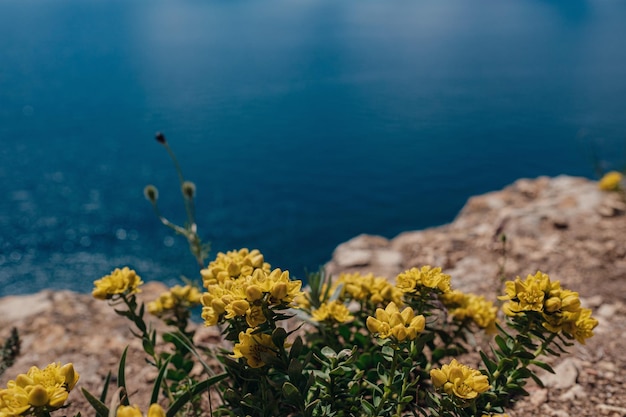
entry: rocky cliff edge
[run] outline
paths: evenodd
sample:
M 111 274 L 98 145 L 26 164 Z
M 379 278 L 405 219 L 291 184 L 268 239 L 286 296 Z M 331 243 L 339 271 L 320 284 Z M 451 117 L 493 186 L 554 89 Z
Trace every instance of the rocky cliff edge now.
M 594 181 L 564 176 L 553 178 L 522 179 L 502 190 L 471 198 L 452 223 L 424 230 L 404 233 L 392 239 L 376 236 L 362 235 L 338 246 L 326 267 L 329 273 L 352 272 L 369 272 L 392 279 L 405 269 L 423 265 L 441 266 L 452 278 L 453 287 L 494 297 L 501 286 L 500 277 L 514 278 L 540 270 L 561 281 L 564 286 L 580 293 L 584 305 L 593 309 L 600 322 L 594 337 L 557 365 L 557 378 L 546 377 L 547 390 L 534 387 L 528 400 L 519 404 L 512 416 L 538 415 L 549 416 L 626 416 L 626 357 L 623 352 L 626 341 L 626 206 L 619 194 L 602 192 Z M 84 387 L 99 394 L 106 372 L 116 374 L 118 360 L 124 348 L 130 344 L 127 366 L 127 380 L 132 400 L 145 409 L 156 372 L 145 364 L 141 344 L 130 333 L 129 322 L 117 316 L 105 302 L 95 300 L 89 295 L 63 291 L 44 291 L 33 295 L 3 297 L 0 301 L 0 336 L 6 337 L 12 327 L 18 327 L 22 340 L 22 354 L 0 379 L 1 386 L 33 365 L 44 366 L 51 362 L 73 362 L 81 377 L 78 387 Z M 218 344 L 219 336 L 215 330 L 199 326 L 197 337 L 199 344 Z M 79 391 L 69 396 L 73 404 L 66 414 L 81 410 L 84 415 L 93 415 Z M 166 288 L 160 283 L 147 283 L 141 296 L 144 301 L 154 299 Z

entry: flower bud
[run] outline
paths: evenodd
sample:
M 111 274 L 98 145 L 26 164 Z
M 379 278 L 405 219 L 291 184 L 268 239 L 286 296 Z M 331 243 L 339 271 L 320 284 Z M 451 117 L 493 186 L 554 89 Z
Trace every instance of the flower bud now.
M 251 285 L 246 288 L 246 298 L 251 302 L 257 301 L 263 297 L 263 292 L 259 286 L 255 285 Z
M 182 192 L 184 197 L 189 199 L 193 199 L 195 197 L 196 191 L 196 186 L 193 182 L 189 181 L 184 181 L 182 185 Z
M 448 380 L 448 376 L 440 369 L 433 369 L 430 371 L 430 375 L 433 385 L 437 388 L 439 388 L 443 386 Z
M 566 290 L 562 296 L 562 310 L 570 312 L 577 312 L 581 307 L 580 299 L 579 298 L 578 293 L 571 291 Z
M 548 299 L 547 299 L 544 304 L 544 308 L 547 313 L 553 313 L 557 311 L 561 308 L 562 303 L 560 298 L 558 297 L 552 297 Z
M 226 304 L 220 299 L 215 298 L 217 299 L 212 300 L 211 305 L 211 306 L 218 315 L 224 313 L 225 311 Z
M 120 405 L 117 409 L 116 417 L 142 417 L 142 414 L 140 409 L 136 406 L 128 406 Z
M 166 139 L 163 133 L 159 132 L 157 132 L 155 136 L 155 138 L 158 142 L 162 144 L 166 144 Z
M 235 262 L 230 262 L 227 268 L 228 270 L 229 277 L 236 277 L 240 275 L 241 273 L 241 269 L 239 265 Z
M 271 294 L 274 299 L 279 301 L 286 297 L 288 293 L 288 287 L 286 283 L 282 282 L 280 282 L 273 286 L 271 290 Z
M 79 375 L 75 371 L 72 363 L 67 363 L 60 368 L 60 372 L 63 376 L 66 384 L 67 384 L 67 390 L 69 391 L 73 389 L 75 385 L 79 378 Z
M 148 417 L 166 417 L 165 411 L 163 409 L 159 404 L 155 403 L 151 405 L 150 406 L 148 412 Z
M 144 195 L 146 199 L 152 203 L 156 202 L 158 198 L 158 189 L 153 185 L 147 185 L 144 189 Z
M 49 396 L 47 390 L 41 385 L 34 385 L 30 391 L 28 397 L 28 401 L 32 406 L 37 407 L 41 407 L 46 405 L 49 400 Z
M 20 374 L 16 377 L 15 382 L 15 384 L 19 387 L 24 388 L 31 385 L 34 385 L 34 382 L 32 378 L 25 374 Z
M 244 300 L 237 300 L 229 304 L 227 309 L 232 311 L 233 316 L 244 316 L 249 308 L 250 308 L 250 306 L 248 302 Z M 229 318 L 233 318 L 231 317 L 226 317 Z

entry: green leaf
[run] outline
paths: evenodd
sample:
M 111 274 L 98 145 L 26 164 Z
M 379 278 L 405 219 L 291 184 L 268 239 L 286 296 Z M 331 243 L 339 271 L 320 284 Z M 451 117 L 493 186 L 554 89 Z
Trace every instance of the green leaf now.
M 481 350 L 480 353 L 479 351 L 482 360 L 485 365 L 490 376 L 494 373 L 497 368 L 497 364 L 493 361 Z
M 500 367 L 503 372 L 505 372 L 515 367 L 517 362 L 516 360 L 509 358 L 503 358 L 500 362 Z
M 363 408 L 366 412 L 366 415 L 374 416 L 375 415 L 376 409 L 373 404 L 369 403 L 367 400 L 363 399 L 361 403 L 361 404 Z
M 539 367 L 553 374 L 555 374 L 555 372 L 553 368 L 548 364 L 544 362 L 536 360 L 531 360 L 530 363 Z
M 158 401 L 158 397 L 161 385 L 164 375 L 167 371 L 167 369 L 169 362 L 169 357 L 162 365 L 160 369 L 156 379 L 154 383 L 153 389 L 152 391 L 150 404 L 154 404 Z
M 326 358 L 331 359 L 336 359 L 337 357 L 337 353 L 331 348 L 327 346 L 324 346 L 321 350 L 321 352 Z
M 291 359 L 299 357 L 302 351 L 304 345 L 302 339 L 299 335 L 298 337 L 296 337 L 290 349 L 289 359 Z
M 162 336 L 163 341 L 169 343 L 174 343 L 178 340 L 174 335 L 173 333 L 169 332 L 165 333 Z
M 446 349 L 442 347 L 437 347 L 432 353 L 432 360 L 434 363 L 438 363 L 439 361 L 445 357 L 446 353 Z
M 500 349 L 500 351 L 506 355 L 508 355 L 509 352 L 510 354 L 510 350 L 508 346 L 506 341 L 499 335 L 496 335 L 495 340 L 496 343 Z
M 143 337 L 142 340 L 143 350 L 144 348 L 145 353 L 151 356 L 154 356 L 155 351 L 154 348 L 154 344 L 151 343 L 151 342 L 147 337 Z
M 389 346 L 383 346 L 381 350 L 383 356 L 387 359 L 391 361 L 394 355 L 394 349 Z
M 521 359 L 530 360 L 535 359 L 535 355 L 533 353 L 525 351 L 520 351 L 516 353 L 516 356 Z
M 318 398 L 307 405 L 305 409 L 305 416 L 309 417 L 313 415 L 313 412 L 316 407 L 321 401 Z
M 120 359 L 118 371 L 118 386 L 123 387 L 126 392 L 129 392 L 126 388 L 125 371 L 125 363 L 128 349 L 128 345 L 124 350 L 122 355 Z M 128 395 L 124 395 L 121 399 L 122 405 L 126 405 L 126 406 L 130 405 Z
M 179 410 L 193 398 L 193 397 L 206 391 L 213 385 L 219 382 L 228 377 L 228 373 L 224 373 L 217 375 L 200 382 L 194 385 L 187 391 L 174 401 L 169 408 L 166 413 L 166 417 L 174 417 Z
M 545 388 L 543 381 L 539 378 L 535 374 L 531 372 L 530 376 L 535 382 L 539 387 L 544 388 Z
M 289 363 L 288 368 L 288 375 L 290 380 L 294 382 L 298 383 L 297 381 L 301 380 L 303 375 L 302 376 L 303 367 L 301 363 L 296 359 L 292 359 Z
M 81 390 L 84 396 L 96 412 L 96 417 L 108 417 L 109 413 L 108 407 L 101 401 L 95 397 L 84 388 L 81 387 Z
M 111 372 L 109 371 L 105 379 L 104 384 L 100 397 L 100 401 L 102 402 L 106 401 L 106 399 L 110 382 L 111 376 Z
M 271 337 L 272 341 L 276 346 L 280 347 L 284 346 L 284 343 L 287 336 L 287 332 L 283 328 L 279 327 L 272 332 Z
M 293 405 L 298 405 L 302 403 L 302 397 L 299 391 L 294 385 L 289 382 L 285 382 L 282 387 L 283 394 L 287 400 Z

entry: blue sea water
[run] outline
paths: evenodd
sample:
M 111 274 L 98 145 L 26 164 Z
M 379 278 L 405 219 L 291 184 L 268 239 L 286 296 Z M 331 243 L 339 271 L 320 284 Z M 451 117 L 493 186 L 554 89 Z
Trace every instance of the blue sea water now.
M 626 2 L 621 0 L 413 1 L 343 0 L 174 0 L 0 0 L 0 295 L 33 292 L 47 287 L 90 291 L 93 280 L 124 264 L 135 268 L 145 280 L 176 282 L 180 275 L 199 276 L 184 239 L 160 226 L 141 190 L 149 182 L 159 187 L 161 211 L 173 221 L 184 222 L 184 211 L 175 172 L 165 151 L 154 139 L 154 133 L 162 130 L 182 163 L 185 176 L 197 184 L 199 233 L 213 244 L 213 253 L 242 247 L 259 248 L 273 266 L 288 269 L 298 278 L 327 261 L 336 245 L 362 232 L 392 237 L 401 232 L 451 222 L 469 196 L 498 189 L 521 177 L 566 174 L 594 177 L 597 169 L 622 168 L 626 160 Z

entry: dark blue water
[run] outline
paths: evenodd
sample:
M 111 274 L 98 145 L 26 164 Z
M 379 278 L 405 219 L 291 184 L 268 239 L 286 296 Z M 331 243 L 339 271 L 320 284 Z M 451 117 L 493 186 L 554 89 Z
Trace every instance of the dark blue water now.
M 585 1 L 496 0 L 472 1 L 269 0 L 257 1 L 0 0 L 0 294 L 23 293 L 50 287 L 89 291 L 93 281 L 118 266 L 131 265 L 145 278 L 172 282 L 180 275 L 198 276 L 183 239 L 160 227 L 141 191 L 148 182 L 159 187 L 162 212 L 174 221 L 185 221 L 175 173 L 165 151 L 152 139 L 155 131 L 164 131 L 184 167 L 185 176 L 197 183 L 199 233 L 213 243 L 214 251 L 243 247 L 260 248 L 273 266 L 290 269 L 297 277 L 327 261 L 336 245 L 360 233 L 393 235 L 451 221 L 469 196 L 500 188 L 520 177 L 566 174 L 594 177 L 596 169 L 621 168 L 626 161 L 626 2 L 621 0 Z

